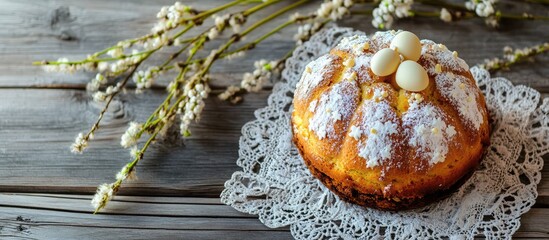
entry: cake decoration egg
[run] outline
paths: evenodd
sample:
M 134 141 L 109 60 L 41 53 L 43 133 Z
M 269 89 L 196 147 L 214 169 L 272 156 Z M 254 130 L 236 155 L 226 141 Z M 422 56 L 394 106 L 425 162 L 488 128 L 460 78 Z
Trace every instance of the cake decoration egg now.
M 385 48 L 377 52 L 372 58 L 370 63 L 371 69 L 373 73 L 379 76 L 387 76 L 395 72 L 397 68 L 400 63 L 400 58 L 399 54 L 395 51 L 389 48 Z
M 419 39 L 416 35 L 408 31 L 404 31 L 397 34 L 393 39 L 390 46 L 397 51 L 403 56 L 405 60 L 409 60 L 416 61 L 420 59 L 421 53 L 421 44 Z
M 400 87 L 408 91 L 412 91 L 416 92 L 424 90 L 429 84 L 429 78 L 426 71 L 421 65 L 414 61 L 406 60 L 400 64 L 396 72 L 396 77 L 395 75 L 396 82 Z

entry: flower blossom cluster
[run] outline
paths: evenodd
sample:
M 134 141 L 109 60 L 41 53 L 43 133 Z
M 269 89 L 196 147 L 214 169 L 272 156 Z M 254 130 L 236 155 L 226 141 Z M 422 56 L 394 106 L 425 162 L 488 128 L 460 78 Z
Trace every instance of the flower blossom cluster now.
M 297 45 L 300 45 L 309 40 L 309 38 L 321 29 L 323 25 L 319 22 L 315 22 L 313 23 L 305 24 L 299 26 L 297 32 L 294 36 L 294 40 L 295 40 Z
M 494 27 L 498 27 L 499 23 L 499 20 L 497 14 L 495 10 L 494 5 L 497 1 L 498 0 L 471 0 L 465 2 L 465 7 L 469 10 L 474 11 L 476 15 L 480 17 L 484 17 L 485 19 L 485 23 L 489 26 Z
M 209 40 L 217 39 L 223 32 L 227 27 L 230 27 L 234 33 L 239 33 L 242 27 L 248 18 L 241 13 L 236 13 L 234 14 L 225 14 L 220 16 L 212 15 L 212 17 L 214 20 L 214 26 L 208 31 L 207 35 Z
M 279 61 L 269 61 L 262 59 L 254 63 L 255 70 L 251 73 L 245 73 L 241 82 L 241 88 L 242 88 L 249 92 L 258 92 L 263 86 L 263 84 L 269 80 L 273 73 L 278 73 L 281 71 L 282 65 Z
M 95 102 L 102 102 L 106 101 L 108 97 L 113 95 L 117 93 L 121 90 L 122 86 L 122 83 L 120 82 L 113 86 L 108 86 L 104 92 L 98 90 L 93 93 L 92 97 Z
M 225 91 L 218 95 L 218 98 L 221 100 L 227 100 L 234 96 L 235 95 L 242 90 L 241 88 L 233 85 L 230 85 Z M 238 101 L 240 100 L 239 98 Z
M 78 64 L 70 63 L 70 60 L 66 58 L 59 58 L 56 62 L 58 63 L 56 64 L 47 64 L 43 66 L 43 69 L 47 72 L 53 72 L 72 73 L 83 70 L 84 71 L 93 71 L 97 70 L 97 65 L 92 62 L 82 63 L 84 64 Z
M 233 97 L 237 93 L 243 90 L 250 92 L 257 92 L 262 89 L 264 83 L 270 79 L 273 74 L 278 74 L 284 68 L 283 62 L 279 61 L 269 61 L 262 59 L 254 63 L 255 70 L 252 72 L 245 73 L 239 87 L 235 86 L 230 86 L 222 93 L 218 95 L 218 98 L 222 100 L 227 100 Z
M 100 87 L 102 85 L 106 83 L 106 79 L 101 73 L 97 73 L 95 77 L 96 78 L 91 79 L 91 80 L 86 86 L 86 90 L 92 92 L 93 92 L 97 91 Z
M 178 112 L 181 116 L 180 131 L 183 136 L 190 136 L 189 126 L 192 121 L 200 119 L 200 115 L 205 105 L 204 100 L 208 97 L 210 90 L 209 85 L 201 83 L 208 81 L 202 80 L 192 86 L 191 83 L 185 85 L 183 93 L 186 97 L 187 101 L 182 101 L 179 105 Z M 206 75 L 205 79 L 209 78 Z
M 74 153 L 79 153 L 79 154 L 83 153 L 84 149 L 86 149 L 88 145 L 88 140 L 85 138 L 83 133 L 79 133 L 76 138 L 74 143 L 71 146 L 71 152 Z
M 315 12 L 312 18 L 303 17 L 298 13 L 296 13 L 290 17 L 291 20 L 299 22 L 299 20 L 303 18 L 309 20 L 304 24 L 299 26 L 297 32 L 294 36 L 294 40 L 300 45 L 321 29 L 327 19 L 334 21 L 338 20 L 344 17 L 345 15 L 350 13 L 350 8 L 354 5 L 354 1 L 350 0 L 328 0 L 320 5 L 320 6 Z
M 155 79 L 158 75 L 160 70 L 159 67 L 154 66 L 156 67 L 151 67 L 149 68 L 145 71 L 141 70 L 136 72 L 133 76 L 133 80 L 136 84 L 136 93 L 141 93 L 143 89 L 150 88 L 154 82 Z
M 152 33 L 162 33 L 166 31 L 174 28 L 178 26 L 182 21 L 191 19 L 195 16 L 194 12 L 191 7 L 180 3 L 181 2 L 177 2 L 171 6 L 166 6 L 162 7 L 160 11 L 157 13 L 157 17 L 159 20 L 157 24 L 152 28 Z
M 130 167 L 129 164 L 126 164 L 116 175 L 116 179 L 119 181 L 123 181 L 127 179 L 132 180 L 133 180 L 137 179 L 135 168 L 136 167 Z
M 319 9 L 316 12 L 317 17 L 326 19 L 337 20 L 341 19 L 345 14 L 349 13 L 349 8 L 353 5 L 353 1 L 351 0 L 330 0 L 332 1 L 328 1 L 321 4 Z
M 486 59 L 483 64 L 478 65 L 481 67 L 488 70 L 492 70 L 496 69 L 505 68 L 514 63 L 527 59 L 532 56 L 544 52 L 549 51 L 549 41 L 541 44 L 530 47 L 523 48 L 519 49 L 514 49 L 508 46 L 504 47 L 503 51 L 504 53 L 503 58 L 498 58 Z
M 465 2 L 465 7 L 470 10 L 475 11 L 476 14 L 481 17 L 487 17 L 495 13 L 494 7 L 493 6 L 496 2 L 496 0 L 471 0 Z
M 126 131 L 121 137 L 121 141 L 120 143 L 122 147 L 127 148 L 133 146 L 137 143 L 140 134 L 143 127 L 143 125 L 136 122 L 130 122 L 129 127 Z
M 404 18 L 410 16 L 410 9 L 413 4 L 413 0 L 382 0 L 378 6 L 378 7 L 373 10 L 373 16 L 372 25 L 377 28 L 382 29 L 390 29 L 394 21 L 394 17 L 399 18 Z
M 114 184 L 101 184 L 97 189 L 96 193 L 93 198 L 91 202 L 92 206 L 97 210 L 103 208 L 112 198 L 114 194 L 113 185 Z

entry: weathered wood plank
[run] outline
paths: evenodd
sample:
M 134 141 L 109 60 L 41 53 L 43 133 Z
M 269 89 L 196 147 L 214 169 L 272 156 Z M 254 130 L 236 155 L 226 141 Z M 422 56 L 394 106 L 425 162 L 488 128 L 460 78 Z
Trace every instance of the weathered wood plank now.
M 156 21 L 156 14 L 162 5 L 171 5 L 174 1 L 170 0 L 154 1 L 110 1 L 106 0 L 94 1 L 79 1 L 53 0 L 36 3 L 28 1 L 1 0 L 0 22 L 4 27 L 0 31 L 0 53 L 3 57 L 0 61 L 0 70 L 4 73 L 0 78 L 0 86 L 38 86 L 62 84 L 81 87 L 93 74 L 81 74 L 69 75 L 45 73 L 40 67 L 30 65 L 31 62 L 46 59 L 55 59 L 65 56 L 71 59 L 80 59 L 91 53 L 101 50 L 116 43 L 121 40 L 132 38 L 148 33 Z M 218 64 L 212 68 L 212 75 L 216 80 L 211 84 L 225 86 L 238 83 L 243 72 L 253 70 L 253 61 L 263 58 L 275 59 L 284 55 L 291 49 L 294 44 L 288 37 L 289 33 L 284 35 L 276 34 L 264 43 L 271 47 L 255 49 L 253 53 L 239 60 Z M 184 3 L 202 9 L 208 9 L 226 2 L 209 0 L 205 1 L 191 0 Z M 158 84 L 164 86 L 174 75 L 159 79 Z M 285 16 L 273 22 L 272 27 L 287 20 Z M 264 30 L 256 34 L 252 34 L 246 39 L 255 39 Z M 303 8 L 307 13 L 314 6 L 310 5 Z M 166 59 L 170 51 L 162 53 L 162 59 Z M 159 59 L 152 59 L 151 64 L 160 64 Z M 253 17 L 248 22 L 256 22 L 259 16 Z M 188 34 L 193 34 L 200 31 L 192 31 Z M 205 49 L 211 49 L 210 45 Z M 243 10 L 244 6 L 238 8 Z
M 121 40 L 147 33 L 155 21 L 154 17 L 160 6 L 172 4 L 171 0 L 153 1 L 79 1 L 53 0 L 36 2 L 26 1 L 1 0 L 0 23 L 3 27 L 0 31 L 0 71 L 0 87 L 55 86 L 66 86 L 82 88 L 93 74 L 81 74 L 69 75 L 45 73 L 38 67 L 29 65 L 33 61 L 48 59 L 56 59 L 63 56 L 76 59 L 109 46 Z M 549 40 L 549 25 L 542 21 L 505 22 L 500 30 L 496 31 L 486 27 L 479 21 L 464 21 L 448 24 L 444 24 L 437 19 L 413 19 L 397 21 L 395 28 L 413 30 L 421 37 L 444 43 L 451 49 L 455 49 L 471 66 L 488 58 L 501 55 L 503 46 L 522 47 Z M 243 72 L 252 70 L 254 61 L 261 58 L 272 59 L 283 55 L 294 45 L 292 37 L 294 31 L 290 29 L 276 35 L 242 59 L 215 65 L 212 71 L 214 79 L 211 84 L 216 87 L 222 87 L 239 82 Z M 544 91 L 549 91 L 549 86 L 546 79 L 549 74 L 549 69 L 545 67 L 549 61 L 549 56 L 538 57 L 538 62 L 515 67 L 512 72 L 501 73 L 517 83 L 525 84 Z M 356 16 L 340 23 L 369 33 L 375 32 L 370 23 L 371 16 Z M 225 1 L 201 1 L 193 0 L 184 2 L 204 9 L 218 5 Z M 157 86 L 164 86 L 172 78 L 168 76 L 157 81 Z M 309 12 L 316 6 L 311 4 L 301 8 L 301 12 Z M 547 12 L 548 7 L 541 5 L 537 10 L 543 14 Z M 518 12 L 526 7 L 515 3 Z M 278 22 L 286 20 L 282 17 Z M 259 32 L 265 32 L 267 27 Z M 258 20 L 253 18 L 249 22 Z M 253 35 L 247 39 L 254 39 Z
M 238 213 L 228 206 L 215 204 L 187 204 L 197 199 L 182 197 L 117 197 L 102 214 L 92 215 L 88 208 L 90 196 L 16 194 L 0 194 L 0 237 L 12 236 L 33 238 L 56 238 L 62 236 L 92 236 L 96 238 L 114 236 L 118 238 L 150 237 L 155 235 L 155 239 L 163 239 L 178 236 L 185 238 L 209 238 L 220 235 L 222 230 L 229 239 L 240 237 L 244 239 L 252 238 L 289 238 L 288 227 L 271 229 L 262 225 L 256 216 Z M 549 237 L 544 219 L 549 219 L 549 208 L 534 208 L 521 217 L 521 227 L 515 236 L 519 238 L 545 238 Z M 210 212 L 211 207 L 218 208 L 219 214 L 210 216 L 199 212 Z M 119 202 L 118 198 L 123 198 L 125 202 Z M 215 202 L 219 199 L 210 199 L 206 200 Z M 265 234 L 264 237 L 256 234 Z
M 103 213 L 111 215 L 134 215 L 147 216 L 170 217 L 190 217 L 249 218 L 254 216 L 241 213 L 221 203 L 218 198 L 160 197 L 126 196 L 117 196 L 108 206 Z M 93 213 L 93 209 L 90 204 L 91 199 L 91 195 L 47 195 L 11 194 L 8 193 L 4 194 L 0 194 L 0 205 L 5 207 L 24 208 L 30 208 L 43 210 L 62 211 L 88 214 Z
M 252 239 L 265 238 L 272 239 L 291 238 L 287 228 L 277 229 L 271 229 L 260 223 L 257 219 L 251 218 L 195 217 L 165 217 L 145 216 L 117 215 L 80 213 L 22 208 L 0 207 L 0 238 L 5 239 L 9 237 L 20 239 L 73 239 L 80 237 L 95 239 L 174 239 Z
M 91 103 L 83 91 L 67 90 L 47 90 L 27 89 L 25 90 L 0 90 L 0 113 L 2 117 L 0 121 L 0 161 L 2 165 L 0 172 L 0 191 L 93 192 L 96 185 L 102 182 L 112 181 L 115 172 L 130 160 L 128 151 L 119 147 L 119 137 L 125 130 L 130 120 L 144 121 L 164 97 L 163 91 L 152 91 L 139 95 L 128 94 L 116 102 L 105 117 L 105 121 L 89 150 L 84 155 L 74 155 L 70 153 L 68 147 L 77 133 L 86 130 L 96 118 L 99 108 L 95 103 Z M 217 196 L 223 187 L 223 183 L 239 168 L 234 164 L 238 154 L 238 141 L 241 127 L 244 123 L 253 119 L 253 111 L 267 104 L 265 100 L 269 92 L 265 91 L 257 94 L 248 95 L 241 105 L 231 106 L 212 97 L 207 100 L 207 106 L 202 116 L 202 120 L 192 128 L 194 135 L 183 142 L 177 139 L 167 142 L 161 146 L 153 146 L 139 166 L 138 171 L 139 180 L 123 188 L 122 192 L 137 194 L 146 194 L 150 191 L 159 194 L 175 195 L 185 193 L 206 196 Z
M 107 228 L 64 226 L 59 226 L 35 227 L 30 237 L 28 233 L 19 233 L 19 225 L 15 225 L 15 230 L 6 234 L 0 234 L 0 238 L 8 240 L 17 240 L 26 239 L 30 240 L 37 239 L 90 239 L 117 240 L 121 239 L 148 240 L 152 239 L 159 240 L 185 239 L 202 240 L 220 239 L 229 240 L 254 240 L 258 239 L 271 240 L 285 240 L 292 239 L 291 233 L 284 231 L 245 231 L 223 230 L 177 230 L 155 229 L 141 229 Z M 22 231 L 28 231 L 26 228 Z

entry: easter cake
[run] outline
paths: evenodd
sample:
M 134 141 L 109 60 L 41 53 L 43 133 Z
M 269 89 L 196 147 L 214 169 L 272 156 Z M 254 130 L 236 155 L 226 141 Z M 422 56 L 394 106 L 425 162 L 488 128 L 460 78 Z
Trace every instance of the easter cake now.
M 448 50 L 446 46 L 427 40 L 420 40 L 415 34 L 405 31 L 376 32 L 371 38 L 362 34 L 345 38 L 328 53 L 309 63 L 305 69 L 295 91 L 291 121 L 293 133 L 293 140 L 311 173 L 342 199 L 364 206 L 387 210 L 401 210 L 421 207 L 450 194 L 466 181 L 478 165 L 489 142 L 489 124 L 485 100 L 474 80 L 465 61 L 458 57 L 457 52 Z

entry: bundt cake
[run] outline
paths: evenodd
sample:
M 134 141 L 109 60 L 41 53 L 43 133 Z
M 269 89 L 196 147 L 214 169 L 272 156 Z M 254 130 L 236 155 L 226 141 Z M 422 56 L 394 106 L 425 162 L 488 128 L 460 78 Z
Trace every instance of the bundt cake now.
M 403 210 L 424 206 L 452 193 L 468 179 L 478 165 L 489 142 L 489 124 L 485 100 L 465 61 L 459 58 L 457 52 L 449 51 L 444 45 L 428 40 L 420 40 L 412 33 L 404 31 L 376 32 L 371 38 L 363 34 L 345 38 L 328 53 L 311 62 L 306 66 L 294 93 L 292 118 L 293 140 L 311 173 L 342 199 L 359 205 L 386 210 Z

